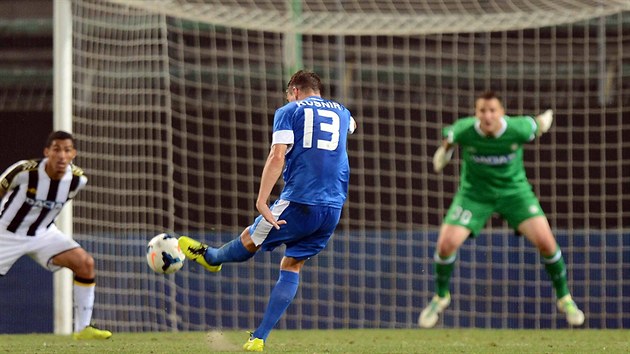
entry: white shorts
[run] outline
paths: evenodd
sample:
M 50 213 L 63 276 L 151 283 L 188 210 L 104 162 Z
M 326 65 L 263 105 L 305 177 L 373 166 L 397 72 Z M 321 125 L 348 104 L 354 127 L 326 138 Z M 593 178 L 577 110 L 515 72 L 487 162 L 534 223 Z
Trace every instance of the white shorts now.
M 52 258 L 57 255 L 80 246 L 77 242 L 63 233 L 53 224 L 44 232 L 36 236 L 31 236 L 19 235 L 0 227 L 0 275 L 5 275 L 16 261 L 24 255 L 28 255 L 39 264 L 43 267 L 51 271 L 56 271 L 62 267 L 52 264 Z

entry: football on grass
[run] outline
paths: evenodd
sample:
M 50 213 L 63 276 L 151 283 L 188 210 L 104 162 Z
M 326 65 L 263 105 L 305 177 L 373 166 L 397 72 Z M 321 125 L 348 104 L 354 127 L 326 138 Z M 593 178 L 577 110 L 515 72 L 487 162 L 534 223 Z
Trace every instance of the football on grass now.
M 157 273 L 164 274 L 171 274 L 182 268 L 185 260 L 185 256 L 178 244 L 178 239 L 170 234 L 162 233 L 152 238 L 148 243 L 146 256 L 149 267 Z

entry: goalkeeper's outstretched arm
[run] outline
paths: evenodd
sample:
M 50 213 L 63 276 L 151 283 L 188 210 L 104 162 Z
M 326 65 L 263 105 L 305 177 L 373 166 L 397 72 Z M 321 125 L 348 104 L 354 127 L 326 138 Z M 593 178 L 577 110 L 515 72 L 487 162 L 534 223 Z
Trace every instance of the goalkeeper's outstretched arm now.
M 452 157 L 455 147 L 455 145 L 451 144 L 445 139 L 440 146 L 436 151 L 433 157 L 433 166 L 435 172 L 441 172 L 444 167 L 448 164 Z
M 535 117 L 536 122 L 538 126 L 538 136 L 542 135 L 542 134 L 547 132 L 550 128 L 552 124 L 553 120 L 553 110 L 549 109 L 543 113 Z

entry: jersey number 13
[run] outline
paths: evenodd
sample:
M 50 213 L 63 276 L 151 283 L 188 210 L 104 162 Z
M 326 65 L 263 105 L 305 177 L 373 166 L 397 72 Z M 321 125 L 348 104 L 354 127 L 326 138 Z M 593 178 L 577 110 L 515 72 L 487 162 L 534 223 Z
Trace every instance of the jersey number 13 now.
M 330 150 L 330 151 L 335 150 L 338 146 L 340 133 L 340 119 L 337 113 L 333 111 L 317 109 L 315 113 L 313 108 L 305 108 L 304 111 L 305 118 L 304 127 L 304 131 L 303 148 L 312 148 L 313 144 L 314 116 L 316 114 L 319 116 L 329 118 L 333 121 L 329 123 L 321 122 L 318 127 L 321 131 L 331 133 L 330 140 L 317 139 L 317 149 Z

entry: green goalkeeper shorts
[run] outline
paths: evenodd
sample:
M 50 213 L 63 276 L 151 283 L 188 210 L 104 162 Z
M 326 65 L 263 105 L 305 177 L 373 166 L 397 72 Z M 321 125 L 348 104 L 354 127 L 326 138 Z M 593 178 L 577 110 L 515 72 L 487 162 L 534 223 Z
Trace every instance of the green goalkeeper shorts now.
M 445 217 L 444 223 L 452 225 L 459 225 L 467 228 L 472 232 L 470 237 L 475 238 L 485 226 L 489 218 L 495 213 L 499 214 L 508 223 L 515 231 L 522 222 L 532 217 L 545 215 L 536 196 L 533 191 L 500 197 L 490 200 L 481 200 L 471 197 L 471 192 L 459 191 L 455 196 Z

